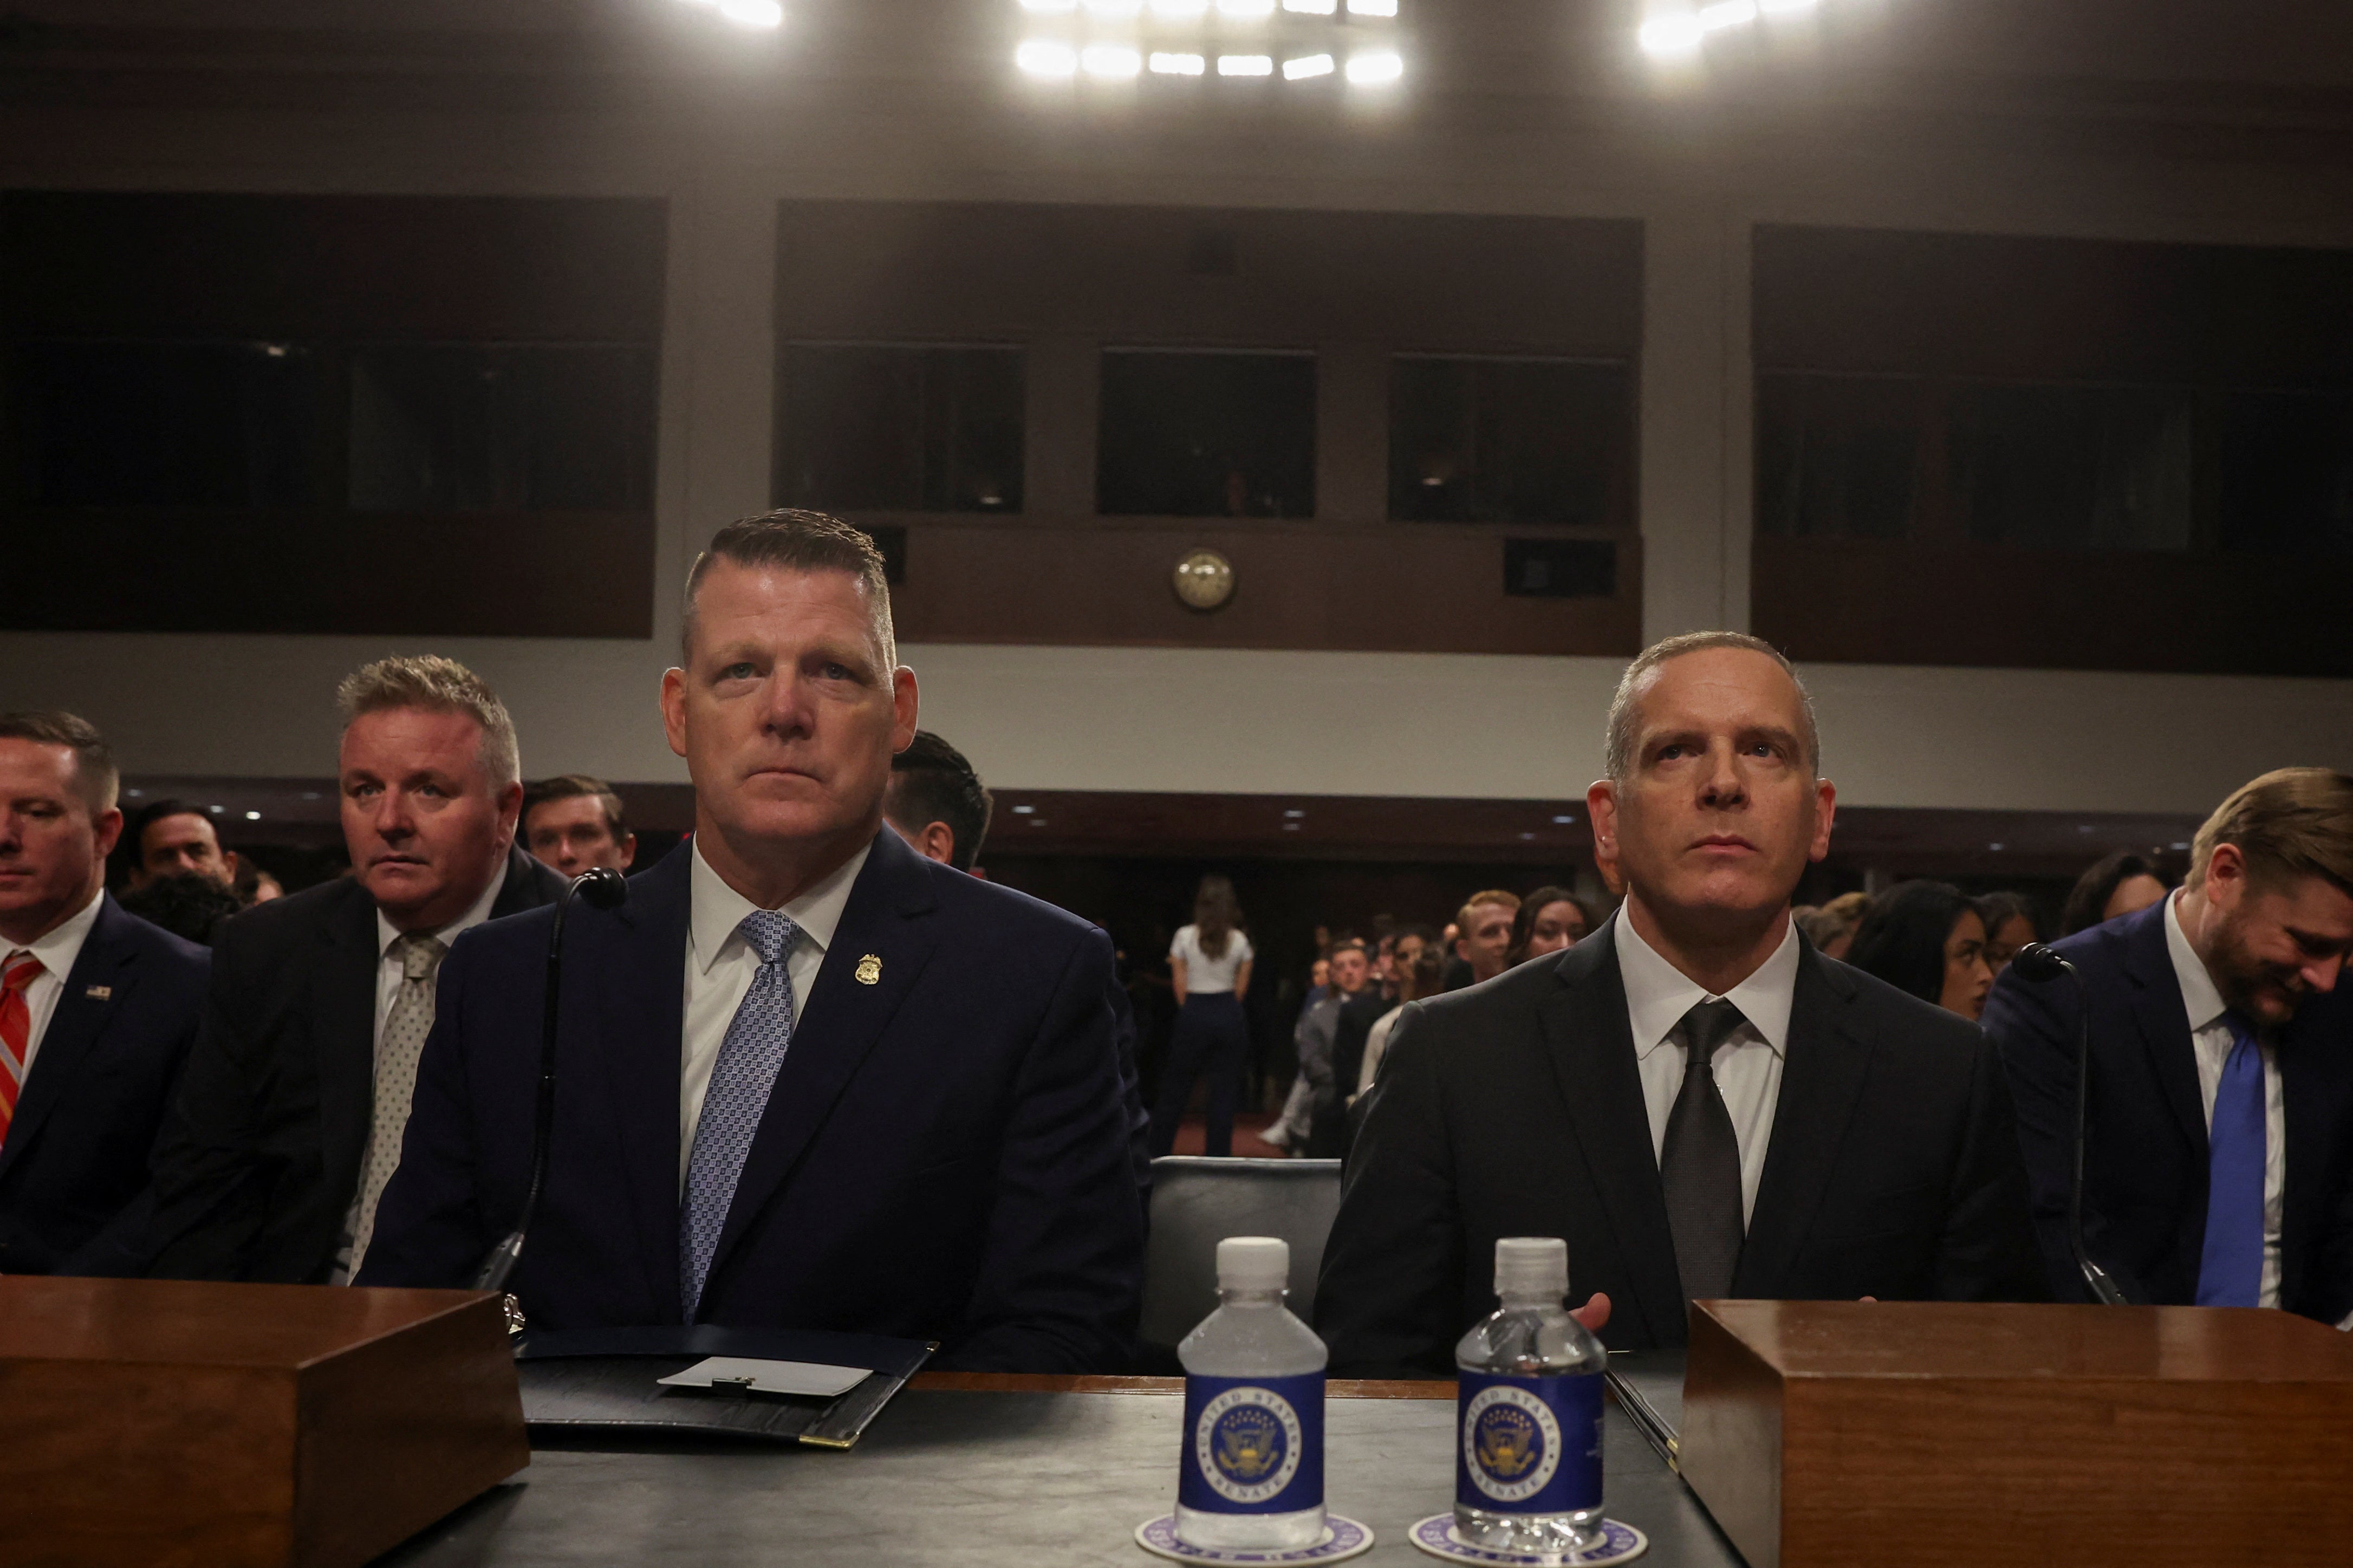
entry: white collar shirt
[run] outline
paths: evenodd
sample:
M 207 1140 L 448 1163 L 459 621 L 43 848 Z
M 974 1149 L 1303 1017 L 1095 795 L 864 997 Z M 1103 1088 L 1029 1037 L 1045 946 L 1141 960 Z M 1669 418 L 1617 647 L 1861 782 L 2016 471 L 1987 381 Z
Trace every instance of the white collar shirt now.
M 2225 1016 L 2227 1005 L 2180 925 L 2178 909 L 2180 891 L 2167 899 L 2164 916 L 2168 948 L 2188 1016 L 2206 1122 L 2211 1132 L 2219 1085 L 2235 1042 Z M 2266 1140 L 2263 1194 L 2264 1243 L 2257 1306 L 2273 1309 L 2279 1304 L 2285 1131 L 2283 1085 L 2273 1041 L 2258 1036 L 2264 1081 Z
M 702 1103 L 725 1036 L 758 971 L 760 958 L 740 931 L 741 922 L 759 907 L 727 885 L 691 842 L 690 925 L 685 964 L 685 994 L 681 1047 L 680 1181 L 681 1198 Z M 871 852 L 871 841 L 840 867 L 776 911 L 792 921 L 798 933 L 784 962 L 793 997 L 795 1033 L 806 1020 L 807 1005 L 854 884 Z
M 17 951 L 28 952 L 43 966 L 23 991 L 28 1016 L 27 1043 L 22 1070 L 27 1078 L 72 968 L 96 921 L 104 895 L 102 888 L 81 910 L 21 950 L 0 937 L 0 959 Z
M 393 952 L 393 946 L 405 933 L 392 925 L 379 908 L 375 915 L 379 961 L 374 1018 L 374 1048 L 380 1052 L 388 1013 L 405 980 L 405 966 L 400 955 Z M 457 921 L 429 932 L 417 933 L 432 936 L 446 946 L 465 931 L 488 921 L 510 868 L 502 858 L 498 871 L 474 902 Z
M 1746 1020 L 1718 1046 L 1712 1059 L 1716 1083 L 1735 1131 L 1740 1159 L 1744 1226 L 1752 1214 L 1778 1106 L 1800 952 L 1799 939 L 1792 921 L 1781 942 L 1756 971 L 1724 994 Z M 1655 1157 L 1661 1159 L 1671 1114 L 1683 1080 L 1688 1050 L 1682 1021 L 1693 1006 L 1715 999 L 1642 940 L 1621 910 L 1615 920 L 1615 942 Z

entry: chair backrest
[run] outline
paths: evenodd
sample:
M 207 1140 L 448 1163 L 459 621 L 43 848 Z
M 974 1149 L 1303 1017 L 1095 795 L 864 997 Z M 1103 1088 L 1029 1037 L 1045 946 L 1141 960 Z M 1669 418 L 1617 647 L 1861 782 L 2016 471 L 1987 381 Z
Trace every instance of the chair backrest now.
M 1289 1308 L 1303 1320 L 1312 1320 L 1317 1279 L 1326 1239 L 1340 1201 L 1340 1160 L 1279 1160 L 1167 1156 L 1154 1160 L 1150 1235 L 1139 1336 L 1147 1356 L 1164 1363 L 1179 1341 L 1218 1305 L 1215 1255 L 1218 1241 L 1232 1236 L 1272 1236 L 1289 1242 L 1291 1252 Z

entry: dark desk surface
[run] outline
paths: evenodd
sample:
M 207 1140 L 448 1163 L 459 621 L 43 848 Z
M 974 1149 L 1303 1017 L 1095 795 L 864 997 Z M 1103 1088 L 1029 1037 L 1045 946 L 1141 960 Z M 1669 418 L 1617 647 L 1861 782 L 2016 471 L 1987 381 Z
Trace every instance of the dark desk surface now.
M 799 1568 L 899 1563 L 1143 1568 L 1155 1561 L 1132 1542 L 1134 1528 L 1173 1506 L 1182 1388 L 1175 1380 L 993 1378 L 926 1375 L 900 1395 L 852 1452 L 694 1444 L 540 1447 L 525 1473 L 379 1562 L 378 1568 L 480 1568 L 513 1564 L 676 1564 L 714 1568 L 789 1563 Z M 1378 1542 L 1365 1563 L 1431 1563 L 1406 1540 L 1412 1522 L 1451 1506 L 1453 1384 L 1335 1384 L 1327 1410 L 1327 1501 L 1333 1510 L 1372 1526 Z M 1613 1404 L 1604 1428 L 1609 1511 L 1651 1536 L 1646 1568 L 1740 1568 L 1740 1562 L 1697 1503 Z

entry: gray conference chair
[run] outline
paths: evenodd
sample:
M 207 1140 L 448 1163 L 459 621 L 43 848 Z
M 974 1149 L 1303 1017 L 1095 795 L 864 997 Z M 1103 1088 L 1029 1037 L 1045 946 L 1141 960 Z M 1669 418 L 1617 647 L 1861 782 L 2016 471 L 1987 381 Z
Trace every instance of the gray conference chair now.
M 1300 1318 L 1312 1321 L 1316 1283 L 1326 1239 L 1340 1201 L 1340 1160 L 1282 1160 L 1167 1156 L 1154 1160 L 1150 1236 L 1139 1337 L 1146 1361 L 1158 1370 L 1175 1371 L 1174 1346 L 1217 1306 L 1216 1243 L 1230 1236 L 1267 1236 L 1285 1239 L 1291 1247 L 1289 1309 Z

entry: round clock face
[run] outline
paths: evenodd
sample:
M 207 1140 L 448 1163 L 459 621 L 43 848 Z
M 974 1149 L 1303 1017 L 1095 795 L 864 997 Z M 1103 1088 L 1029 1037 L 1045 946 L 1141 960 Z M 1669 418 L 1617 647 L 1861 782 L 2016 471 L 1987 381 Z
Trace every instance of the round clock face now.
M 1235 586 L 1235 574 L 1232 566 L 1223 556 L 1208 549 L 1192 552 L 1177 563 L 1174 574 L 1174 589 L 1181 601 L 1195 610 L 1208 611 L 1221 607 L 1231 598 Z

